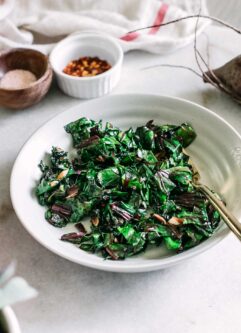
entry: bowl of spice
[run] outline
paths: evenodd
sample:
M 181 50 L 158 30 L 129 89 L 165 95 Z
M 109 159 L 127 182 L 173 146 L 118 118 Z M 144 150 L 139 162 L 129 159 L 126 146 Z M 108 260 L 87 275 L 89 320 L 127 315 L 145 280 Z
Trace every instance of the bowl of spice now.
M 46 56 L 40 52 L 32 49 L 26 49 L 19 48 L 13 49 L 6 50 L 0 53 L 0 105 L 6 107 L 17 109 L 22 109 L 30 106 L 40 101 L 45 96 L 49 89 L 52 79 L 52 70 Z
M 120 78 L 122 62 L 123 62 L 123 52 L 117 40 L 109 36 L 103 34 L 87 32 L 83 32 L 66 38 L 57 45 L 50 54 L 50 63 L 56 75 L 58 84 L 61 90 L 68 95 L 78 98 L 96 98 L 109 93 L 117 84 Z

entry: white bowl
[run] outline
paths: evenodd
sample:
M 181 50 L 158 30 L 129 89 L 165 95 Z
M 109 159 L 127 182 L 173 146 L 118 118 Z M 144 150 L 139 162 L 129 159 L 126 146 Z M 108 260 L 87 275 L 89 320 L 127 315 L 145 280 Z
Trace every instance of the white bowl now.
M 218 227 L 214 235 L 197 246 L 178 254 L 165 250 L 163 246 L 148 250 L 142 254 L 120 261 L 103 260 L 100 256 L 88 253 L 71 244 L 60 240 L 62 234 L 73 231 L 75 227 L 71 224 L 64 228 L 55 228 L 47 222 L 44 217 L 45 208 L 39 205 L 34 194 L 34 189 L 41 175 L 38 164 L 47 152 L 51 151 L 51 146 L 59 146 L 66 150 L 72 149 L 72 142 L 70 136 L 64 130 L 64 125 L 81 117 L 87 117 L 97 120 L 109 121 L 123 129 L 142 125 L 152 118 L 157 123 L 181 124 L 186 121 L 193 125 L 197 133 L 197 137 L 187 150 L 200 171 L 202 181 L 224 196 L 228 208 L 237 218 L 241 218 L 241 207 L 240 203 L 241 189 L 241 170 L 240 157 L 241 137 L 226 121 L 211 111 L 194 103 L 177 98 L 151 95 L 114 95 L 80 104 L 58 115 L 43 126 L 32 136 L 24 146 L 18 156 L 12 171 L 10 188 L 12 203 L 18 217 L 23 225 L 34 238 L 44 246 L 53 252 L 71 261 L 94 268 L 108 271 L 123 272 L 134 272 L 149 271 L 164 268 L 181 262 L 208 249 L 222 240 L 229 231 L 223 223 Z
M 95 98 L 109 93 L 117 84 L 120 78 L 122 62 L 123 62 L 123 52 L 117 40 L 107 35 L 96 33 L 84 32 L 79 34 L 70 36 L 59 43 L 57 45 L 50 54 L 50 62 L 56 75 L 58 84 L 61 90 L 68 95 L 78 98 Z M 112 67 L 104 73 L 90 77 L 76 77 L 63 73 L 64 67 L 71 61 L 86 56 L 92 57 L 96 56 L 108 62 Z
M 19 326 L 18 321 L 12 309 L 8 306 L 1 310 L 0 311 L 0 315 L 4 325 L 6 326 L 6 333 L 21 333 L 20 327 Z M 0 333 L 1 331 L 1 326 L 0 328 Z

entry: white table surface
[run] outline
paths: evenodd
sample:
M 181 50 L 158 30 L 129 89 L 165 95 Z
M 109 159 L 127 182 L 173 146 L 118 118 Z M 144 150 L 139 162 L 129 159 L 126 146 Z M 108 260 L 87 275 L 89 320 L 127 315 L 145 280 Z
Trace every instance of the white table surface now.
M 236 333 L 241 332 L 240 324 L 241 294 L 241 250 L 239 241 L 231 234 L 218 245 L 207 252 L 177 266 L 156 272 L 133 274 L 120 274 L 97 271 L 74 264 L 51 253 L 40 245 L 24 230 L 12 209 L 9 194 L 9 179 L 12 166 L 18 151 L 27 138 L 40 126 L 55 115 L 82 102 L 65 96 L 54 87 L 47 97 L 38 105 L 23 111 L 12 111 L 0 109 L 0 235 L 0 267 L 15 257 L 18 264 L 17 273 L 26 278 L 40 293 L 36 299 L 13 306 L 24 333 L 120 333 L 147 333 L 151 332 L 184 333 Z M 164 94 L 182 97 L 208 107 L 224 118 L 241 133 L 241 107 L 204 83 L 190 72 L 181 69 L 159 68 L 146 71 L 140 70 L 146 66 L 162 63 L 195 65 L 192 45 L 173 54 L 160 56 L 137 52 L 129 53 L 125 57 L 121 81 L 113 93 L 145 93 Z M 215 27 L 209 27 L 204 35 L 199 38 L 199 47 L 205 56 L 208 35 L 211 66 L 217 66 L 240 53 L 241 40 L 235 33 Z M 220 133 L 220 140 L 225 140 L 225 133 Z

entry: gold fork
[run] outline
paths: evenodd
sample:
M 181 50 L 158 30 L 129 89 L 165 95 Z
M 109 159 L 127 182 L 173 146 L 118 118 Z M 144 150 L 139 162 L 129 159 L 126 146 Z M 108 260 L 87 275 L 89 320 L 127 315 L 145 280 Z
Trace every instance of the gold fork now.
M 193 184 L 196 189 L 203 193 L 216 210 L 218 211 L 222 219 L 230 229 L 239 239 L 241 242 L 241 224 L 235 216 L 229 211 L 221 200 L 217 198 L 207 186 L 201 183 L 200 182 L 200 175 L 198 170 L 193 162 L 194 161 L 189 160 L 189 163 L 192 165 L 194 173 L 193 180 Z

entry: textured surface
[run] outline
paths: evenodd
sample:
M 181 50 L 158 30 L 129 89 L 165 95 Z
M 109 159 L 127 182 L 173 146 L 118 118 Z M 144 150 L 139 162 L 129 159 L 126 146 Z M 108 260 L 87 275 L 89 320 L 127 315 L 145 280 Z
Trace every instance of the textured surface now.
M 78 332 L 93 333 L 134 333 L 157 333 L 161 331 L 171 333 L 214 333 L 236 333 L 240 331 L 241 284 L 241 260 L 240 243 L 232 234 L 213 249 L 178 266 L 152 273 L 130 274 L 120 274 L 100 272 L 76 265 L 58 257 L 42 247 L 29 236 L 20 224 L 12 210 L 9 198 L 9 179 L 11 168 L 17 153 L 25 140 L 44 122 L 60 112 L 81 102 L 62 95 L 54 87 L 41 104 L 25 111 L 14 112 L 4 109 L 0 110 L 0 154 L 1 158 L 0 173 L 0 238 L 1 244 L 0 267 L 14 257 L 18 262 L 18 273 L 27 278 L 30 283 L 39 290 L 39 297 L 24 304 L 20 304 L 14 307 L 24 333 L 74 333 Z M 113 93 L 139 92 L 168 94 L 190 99 L 210 108 L 230 122 L 240 132 L 241 130 L 241 107 L 203 83 L 200 79 L 187 71 L 181 69 L 159 68 L 141 72 L 141 68 L 159 63 L 178 63 L 194 66 L 193 48 L 190 46 L 166 57 L 156 56 L 137 52 L 128 54 L 125 59 L 121 81 Z M 209 27 L 207 32 L 210 43 L 211 64 L 216 67 L 232 57 L 240 53 L 240 37 L 231 32 Z M 199 40 L 199 47 L 205 56 L 207 39 L 204 34 Z M 237 162 L 241 162 L 240 147 L 233 147 Z M 225 140 L 225 133 L 220 133 L 220 140 Z

